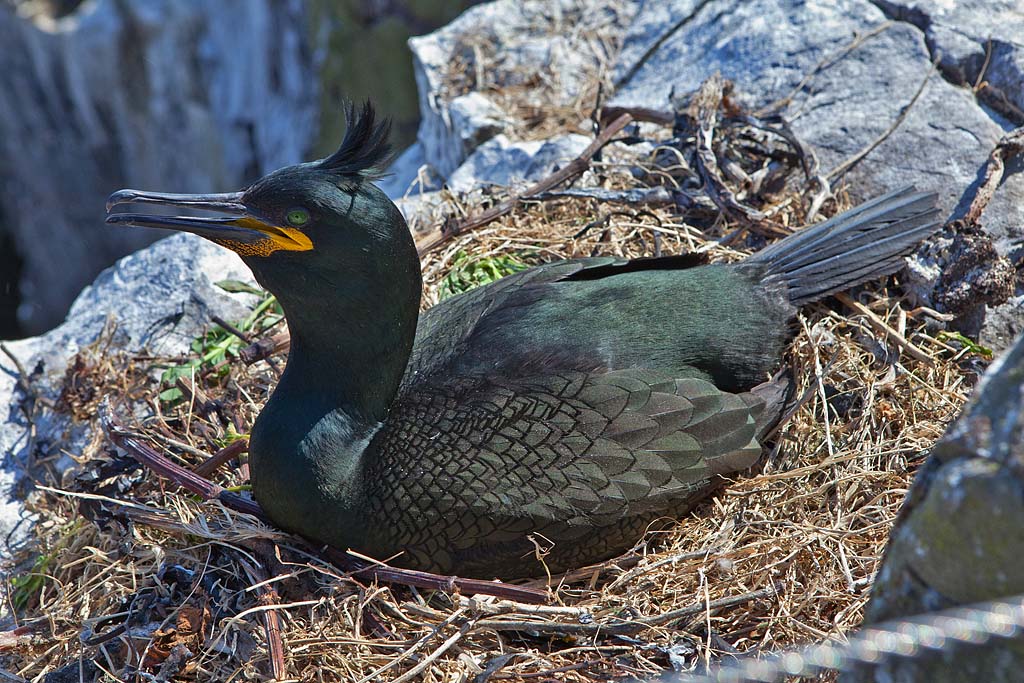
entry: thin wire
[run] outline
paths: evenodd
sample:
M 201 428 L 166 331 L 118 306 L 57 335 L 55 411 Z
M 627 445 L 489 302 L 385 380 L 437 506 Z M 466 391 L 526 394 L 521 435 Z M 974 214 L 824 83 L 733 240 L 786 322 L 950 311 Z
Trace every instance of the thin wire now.
M 673 683 L 773 683 L 789 676 L 812 676 L 827 670 L 847 670 L 856 664 L 876 665 L 891 657 L 914 658 L 931 651 L 941 651 L 956 645 L 983 645 L 994 639 L 1018 638 L 1024 628 L 1024 594 L 1002 600 L 975 604 L 866 627 L 851 637 L 847 643 L 826 643 L 780 653 L 765 659 L 746 658 L 714 669 L 704 675 L 680 674 L 669 680 Z

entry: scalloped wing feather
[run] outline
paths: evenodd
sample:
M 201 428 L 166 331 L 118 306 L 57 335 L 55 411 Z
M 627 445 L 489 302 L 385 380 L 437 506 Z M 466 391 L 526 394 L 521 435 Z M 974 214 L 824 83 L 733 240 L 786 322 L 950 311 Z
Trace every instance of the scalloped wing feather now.
M 627 549 L 636 539 L 638 522 L 685 511 L 718 486 L 713 477 L 752 466 L 760 456 L 756 419 L 764 404 L 755 396 L 724 393 L 707 381 L 674 378 L 675 373 L 642 369 L 597 373 L 572 373 L 517 379 L 474 377 L 418 384 L 395 405 L 386 427 L 374 442 L 376 454 L 366 480 L 374 508 L 370 520 L 386 520 L 387 527 L 376 531 L 385 552 L 403 550 L 419 558 L 445 558 L 435 569 L 485 575 L 487 569 L 505 575 L 530 573 L 528 534 L 538 534 L 555 543 L 557 554 L 549 559 L 556 567 L 584 563 Z M 601 531 L 602 543 L 581 548 L 572 539 Z

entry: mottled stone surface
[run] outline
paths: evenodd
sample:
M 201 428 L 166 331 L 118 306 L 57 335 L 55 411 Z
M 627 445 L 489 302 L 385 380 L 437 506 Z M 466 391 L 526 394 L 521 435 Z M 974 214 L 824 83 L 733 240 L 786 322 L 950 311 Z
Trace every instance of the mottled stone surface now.
M 59 394 L 65 371 L 77 352 L 97 341 L 103 333 L 111 335 L 110 353 L 147 351 L 164 356 L 174 356 L 187 351 L 192 340 L 206 329 L 214 314 L 231 321 L 245 317 L 256 298 L 250 294 L 230 294 L 213 283 L 226 279 L 252 282 L 251 273 L 235 254 L 193 235 L 174 235 L 123 259 L 100 274 L 76 299 L 65 323 L 45 335 L 5 344 L 29 375 L 30 386 L 41 406 L 34 416 L 33 433 L 24 412 L 31 398 L 18 386 L 19 372 L 6 354 L 0 354 L 0 451 L 4 458 L 0 475 L 0 538 L 15 545 L 29 528 L 18 523 L 23 516 L 20 481 L 25 466 L 40 458 L 64 454 L 77 455 L 92 436 L 87 425 L 76 424 L 66 415 L 51 409 Z M 7 549 L 0 546 L 0 557 L 7 556 Z
M 467 192 L 475 188 L 489 185 L 522 187 L 525 181 L 537 181 L 578 156 L 591 142 L 586 136 L 570 134 L 543 141 L 512 142 L 503 135 L 495 137 L 477 148 L 451 176 L 448 184 L 454 191 Z
M 979 93 L 988 104 L 1010 118 L 1019 118 L 1024 112 L 1024 6 L 1017 0 L 987 0 L 981 2 L 938 0 L 911 0 L 902 2 L 891 0 L 875 0 L 876 4 L 891 18 L 912 23 L 924 32 L 931 52 L 938 57 L 940 67 L 951 82 L 973 87 L 988 84 Z
M 802 139 L 814 146 L 826 171 L 837 166 L 881 136 L 892 125 L 927 76 L 932 58 L 922 32 L 912 24 L 897 22 L 840 57 L 839 53 L 857 37 L 879 28 L 887 21 L 883 12 L 866 0 L 843 0 L 834 3 L 767 0 L 750 3 L 711 2 L 699 4 L 682 0 L 668 3 L 646 2 L 634 23 L 615 73 L 621 84 L 612 104 L 669 108 L 670 92 L 690 92 L 716 71 L 736 83 L 739 95 L 752 107 L 766 106 L 792 93 L 793 101 L 783 110 Z M 954 212 L 964 188 L 970 185 L 1005 128 L 978 104 L 971 91 L 948 82 L 934 74 L 904 123 L 846 176 L 849 186 L 858 197 L 867 197 L 908 182 L 940 191 L 947 211 Z M 1024 179 L 1012 178 L 986 216 L 994 231 L 1009 239 L 1024 235 Z M 651 12 L 659 19 L 667 13 L 666 4 L 678 8 L 667 20 L 675 20 L 652 52 L 650 32 L 661 23 L 646 16 Z M 793 91 L 825 59 L 829 66 L 817 72 L 798 91 Z
M 948 216 L 963 216 L 991 150 L 1007 129 L 1024 121 L 1012 121 L 994 111 L 942 68 L 929 76 L 936 48 L 942 50 L 955 33 L 958 55 L 985 53 L 986 25 L 997 35 L 1013 36 L 1024 10 L 1005 2 L 953 3 L 917 3 L 938 6 L 955 5 L 964 9 L 939 14 L 935 22 L 900 20 L 904 15 L 887 8 L 898 20 L 891 22 L 881 8 L 865 0 L 816 1 L 812 0 L 762 0 L 745 3 L 648 0 L 636 15 L 614 74 L 620 86 L 611 104 L 668 109 L 671 93 L 688 93 L 717 71 L 737 84 L 739 98 L 752 108 L 765 107 L 791 95 L 782 112 L 792 123 L 794 131 L 815 149 L 826 174 L 883 137 L 904 112 L 923 82 L 925 88 L 900 125 L 843 177 L 855 199 L 864 199 L 907 184 L 938 191 Z M 982 219 L 1001 252 L 1007 254 L 1024 235 L 1024 174 L 1009 174 Z M 1018 298 L 990 313 L 981 341 L 1003 349 L 1021 328 L 1021 302 Z M 1000 46 L 1008 55 L 1000 58 L 1000 80 L 1010 91 L 1024 48 L 1008 37 Z M 954 30 L 956 18 L 970 16 L 970 30 L 959 34 Z M 918 25 L 929 25 L 927 36 Z
M 410 40 L 419 91 L 421 120 L 418 138 L 426 160 L 444 177 L 450 176 L 476 147 L 503 131 L 514 112 L 504 111 L 499 101 L 513 100 L 519 105 L 549 106 L 574 102 L 592 75 L 609 56 L 592 34 L 627 24 L 639 3 L 635 0 L 499 0 L 476 6 L 439 31 Z M 545 101 L 539 94 L 543 89 L 554 101 Z

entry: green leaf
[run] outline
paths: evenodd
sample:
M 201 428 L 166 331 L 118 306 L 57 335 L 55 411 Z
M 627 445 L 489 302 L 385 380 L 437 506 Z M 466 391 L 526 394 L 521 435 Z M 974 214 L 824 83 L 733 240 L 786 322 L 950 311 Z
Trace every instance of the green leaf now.
M 204 334 L 193 339 L 189 346 L 193 356 L 180 365 L 165 368 L 160 381 L 167 387 L 159 396 L 164 402 L 173 402 L 182 399 L 182 393 L 173 386 L 180 377 L 189 377 L 209 371 L 218 365 L 225 364 L 218 371 L 218 375 L 223 376 L 230 371 L 225 361 L 229 358 L 237 357 L 244 344 L 242 339 L 218 325 L 213 325 Z M 235 325 L 244 332 L 266 329 L 283 318 L 283 310 L 273 295 L 253 288 L 243 282 L 228 280 L 216 283 L 227 291 L 249 291 L 261 295 L 261 299 L 247 318 Z
M 187 377 L 191 378 L 198 370 L 200 365 L 199 359 L 189 359 L 185 364 L 170 367 L 165 369 L 161 376 L 161 382 L 167 384 L 173 384 L 181 377 Z
M 39 593 L 48 577 L 47 572 L 53 557 L 47 554 L 41 554 L 35 560 L 31 569 L 27 572 L 11 577 L 10 581 L 11 587 L 11 600 L 16 611 L 20 611 L 27 607 L 35 596 Z
M 246 320 L 239 323 L 238 327 L 243 331 L 247 331 L 251 329 L 255 323 L 268 314 L 283 316 L 283 310 L 274 295 L 267 293 Z
M 971 352 L 982 356 L 990 360 L 993 356 L 993 350 L 972 340 L 959 332 L 940 331 L 937 335 L 938 341 L 952 341 L 957 343 L 968 349 Z
M 450 271 L 441 282 L 438 291 L 440 300 L 444 300 L 452 296 L 495 281 L 510 274 L 527 269 L 528 265 L 514 255 L 506 254 L 496 255 L 473 260 L 463 251 L 458 251 L 454 257 Z
M 166 403 L 172 403 L 176 401 L 181 400 L 184 396 L 183 392 L 179 389 L 175 387 L 175 388 L 166 389 L 158 394 L 160 400 Z
M 262 290 L 245 282 L 237 280 L 226 279 L 219 281 L 213 284 L 230 293 L 249 293 L 259 295 L 265 294 Z
M 248 434 L 240 434 L 236 432 L 233 425 L 229 424 L 224 435 L 220 438 L 215 438 L 214 441 L 219 448 L 223 448 L 237 441 L 248 438 Z

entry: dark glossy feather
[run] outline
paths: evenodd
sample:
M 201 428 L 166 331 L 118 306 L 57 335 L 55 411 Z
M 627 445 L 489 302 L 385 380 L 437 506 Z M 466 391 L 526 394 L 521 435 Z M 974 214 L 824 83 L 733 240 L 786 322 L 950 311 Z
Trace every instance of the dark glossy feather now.
M 554 572 L 598 560 L 633 540 L 623 536 L 663 515 L 683 513 L 714 488 L 714 473 L 748 467 L 759 458 L 757 415 L 764 406 L 756 396 L 727 394 L 704 380 L 675 378 L 672 372 L 638 369 L 593 373 L 570 372 L 532 377 L 442 377 L 419 384 L 404 394 L 370 448 L 375 454 L 365 478 L 370 509 L 365 523 L 372 526 L 377 553 L 390 554 L 401 548 L 407 555 L 398 562 L 472 574 L 500 573 L 505 577 L 534 575 L 544 570 L 533 555 L 528 533 L 554 544 L 544 561 Z M 599 529 L 605 535 L 599 543 L 579 544 L 580 535 L 597 538 Z
M 278 523 L 329 544 L 358 550 L 413 568 L 475 576 L 513 578 L 563 570 L 608 558 L 630 547 L 654 520 L 681 516 L 723 484 L 723 477 L 751 467 L 762 454 L 760 438 L 777 423 L 786 402 L 786 378 L 769 383 L 792 336 L 791 321 L 799 304 L 894 269 L 914 242 L 937 227 L 932 196 L 899 192 L 836 219 L 800 231 L 745 262 L 718 266 L 687 257 L 632 262 L 611 257 L 561 261 L 532 268 L 448 300 L 420 314 L 409 359 L 385 418 L 374 423 L 345 421 L 328 404 L 313 410 L 322 395 L 310 390 L 324 373 L 313 355 L 289 359 L 301 382 L 286 374 L 276 395 L 295 397 L 268 403 L 253 434 L 254 491 Z M 339 385 L 346 387 L 376 371 L 372 365 L 358 365 Z M 541 562 L 536 546 L 551 546 Z
M 774 276 L 785 282 L 790 302 L 798 306 L 898 270 L 902 264 L 902 259 L 926 237 L 935 231 L 941 222 L 935 193 L 916 192 L 911 186 L 869 201 L 827 221 L 801 230 L 752 256 L 746 263 L 766 265 L 766 276 Z
M 376 507 L 366 521 L 387 520 L 389 527 L 375 530 L 379 555 L 407 552 L 401 563 L 469 574 L 534 575 L 542 571 L 528 534 L 555 544 L 544 560 L 551 571 L 598 560 L 625 549 L 652 519 L 682 514 L 713 491 L 726 475 L 751 467 L 762 452 L 758 438 L 778 421 L 787 396 L 787 378 L 766 383 L 791 335 L 789 324 L 797 305 L 894 270 L 907 250 L 938 226 L 933 196 L 902 190 L 840 217 L 802 230 L 739 265 L 707 265 L 688 257 L 629 262 L 611 257 L 558 262 L 525 271 L 451 299 L 423 314 L 400 394 L 383 429 L 371 447 L 370 502 Z
M 370 179 L 381 177 L 390 162 L 392 149 L 389 139 L 391 124 L 389 119 L 377 121 L 375 109 L 367 100 L 359 110 L 352 102 L 345 103 L 344 112 L 347 126 L 345 136 L 337 151 L 315 164 L 317 168 L 341 176 L 354 176 Z

